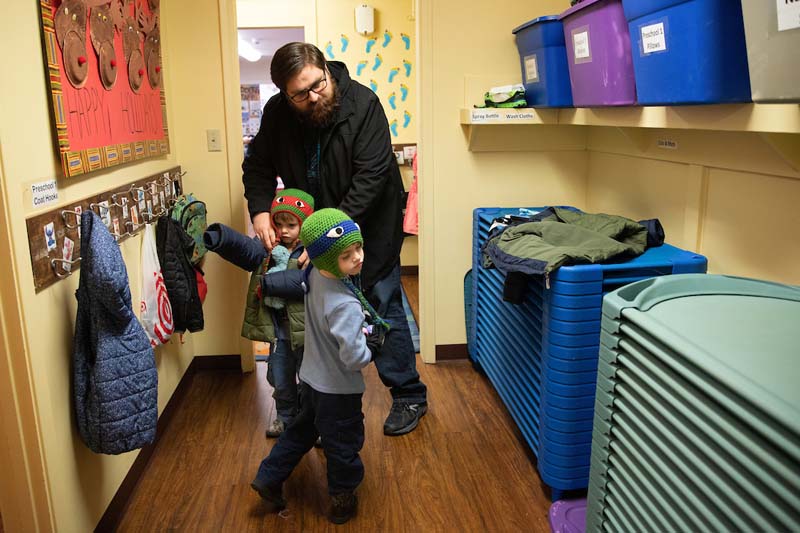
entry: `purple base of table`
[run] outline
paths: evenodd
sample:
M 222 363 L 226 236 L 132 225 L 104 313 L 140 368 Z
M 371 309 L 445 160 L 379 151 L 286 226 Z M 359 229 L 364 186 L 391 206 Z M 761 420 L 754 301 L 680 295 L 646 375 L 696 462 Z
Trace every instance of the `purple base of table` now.
M 583 498 L 574 500 L 560 500 L 553 503 L 549 510 L 548 517 L 552 533 L 585 533 L 586 520 L 587 500 Z

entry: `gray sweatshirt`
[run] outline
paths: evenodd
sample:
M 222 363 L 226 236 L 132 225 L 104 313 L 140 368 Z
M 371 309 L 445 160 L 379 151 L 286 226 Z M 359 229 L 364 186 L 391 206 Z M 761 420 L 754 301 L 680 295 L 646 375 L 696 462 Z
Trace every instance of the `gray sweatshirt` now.
M 364 392 L 365 384 L 360 370 L 370 362 L 371 357 L 362 328 L 364 313 L 358 299 L 340 280 L 323 277 L 315 267 L 309 274 L 307 291 L 305 297 L 305 342 L 303 359 L 299 374 L 300 379 L 319 392 L 334 394 L 355 394 Z

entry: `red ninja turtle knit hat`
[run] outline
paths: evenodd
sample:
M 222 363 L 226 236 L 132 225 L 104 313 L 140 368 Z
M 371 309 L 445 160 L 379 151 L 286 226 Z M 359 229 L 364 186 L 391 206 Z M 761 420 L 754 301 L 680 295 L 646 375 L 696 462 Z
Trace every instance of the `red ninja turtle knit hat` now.
M 306 218 L 314 212 L 314 200 L 312 196 L 305 192 L 299 189 L 285 189 L 278 192 L 272 203 L 270 212 L 273 220 L 276 214 L 282 212 L 286 212 L 291 214 L 296 217 L 301 225 L 302 225 Z

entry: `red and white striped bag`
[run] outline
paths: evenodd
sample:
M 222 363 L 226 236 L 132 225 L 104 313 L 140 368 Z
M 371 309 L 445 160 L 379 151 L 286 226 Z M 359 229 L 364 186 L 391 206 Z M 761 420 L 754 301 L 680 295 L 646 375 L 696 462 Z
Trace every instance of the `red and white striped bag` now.
M 166 343 L 174 331 L 174 325 L 171 306 L 164 281 L 157 253 L 154 224 L 147 224 L 143 233 L 142 252 L 142 284 L 140 308 L 140 321 L 153 347 Z

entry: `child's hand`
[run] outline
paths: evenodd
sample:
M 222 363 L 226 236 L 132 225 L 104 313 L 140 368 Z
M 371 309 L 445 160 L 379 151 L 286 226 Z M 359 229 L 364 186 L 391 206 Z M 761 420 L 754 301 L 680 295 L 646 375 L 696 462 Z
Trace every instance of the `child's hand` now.
M 385 338 L 385 333 L 382 327 L 374 327 L 371 332 L 366 335 L 366 342 L 373 359 L 379 355 Z
M 306 267 L 306 266 L 309 262 L 309 258 L 307 253 L 305 249 L 302 253 L 298 258 L 298 265 L 301 269 Z

